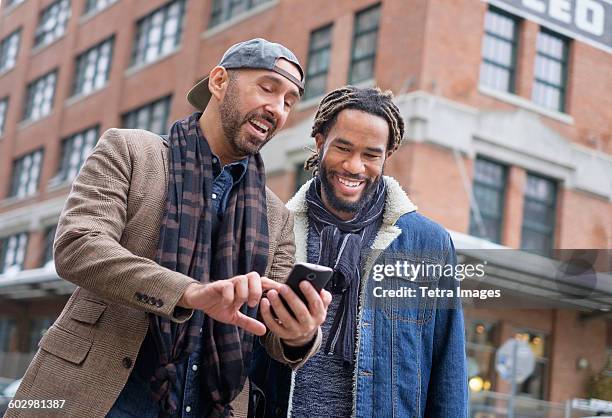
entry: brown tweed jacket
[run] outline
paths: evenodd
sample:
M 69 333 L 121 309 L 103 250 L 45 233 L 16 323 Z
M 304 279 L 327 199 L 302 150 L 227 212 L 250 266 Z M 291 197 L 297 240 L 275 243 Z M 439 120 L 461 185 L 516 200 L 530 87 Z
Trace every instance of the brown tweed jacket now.
M 194 279 L 160 266 L 151 260 L 155 257 L 166 197 L 168 144 L 155 134 L 142 130 L 111 129 L 105 132 L 76 179 L 59 221 L 54 248 L 57 272 L 61 277 L 78 285 L 59 317 L 40 342 L 38 350 L 24 377 L 15 399 L 66 400 L 63 408 L 58 410 L 40 409 L 9 409 L 5 417 L 11 418 L 21 416 L 104 417 L 113 405 L 129 376 L 148 328 L 147 312 L 165 316 L 177 322 L 187 321 L 193 312 L 176 306 L 185 289 Z M 278 197 L 266 189 L 270 245 L 267 277 L 278 281 L 285 280 L 294 262 L 293 219 Z M 285 357 L 278 338 L 269 333 L 263 342 L 272 357 L 293 367 L 298 367 L 317 350 L 320 343 L 320 331 L 316 343 L 303 360 L 290 361 Z M 233 403 L 237 416 L 247 416 L 248 383 L 243 392 Z

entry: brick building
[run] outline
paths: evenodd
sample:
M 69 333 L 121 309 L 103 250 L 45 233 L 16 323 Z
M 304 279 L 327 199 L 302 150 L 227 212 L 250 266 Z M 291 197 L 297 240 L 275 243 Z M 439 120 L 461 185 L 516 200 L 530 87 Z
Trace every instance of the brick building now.
M 307 69 L 307 92 L 284 129 L 264 151 L 269 185 L 285 202 L 308 176 L 300 169 L 311 145 L 310 129 L 318 101 L 326 91 L 345 84 L 375 85 L 392 90 L 408 126 L 405 143 L 387 163 L 386 173 L 397 178 L 423 213 L 451 230 L 458 249 L 525 250 L 547 257 L 557 248 L 612 249 L 612 6 L 608 0 L 342 0 L 331 2 L 323 0 L 3 0 L 0 9 L 0 376 L 19 377 L 27 364 L 41 334 L 60 312 L 73 286 L 58 279 L 53 269 L 51 246 L 57 220 L 75 174 L 102 132 L 111 127 L 137 127 L 163 133 L 172 121 L 194 111 L 183 97 L 192 85 L 207 74 L 230 44 L 258 35 L 285 44 L 295 52 Z M 524 407 L 538 412 L 537 399 L 557 403 L 586 395 L 586 380 L 606 367 L 611 339 L 605 305 L 588 299 L 546 309 L 482 309 L 466 306 L 466 330 L 474 416 L 497 416 L 482 405 L 503 402 L 481 394 L 507 393 L 510 385 L 498 377 L 493 366 L 495 348 L 514 334 L 529 342 L 536 356 L 536 371 L 518 390 L 536 403 Z M 553 275 L 524 268 L 520 272 L 527 279 L 519 292 L 527 298 L 537 280 L 552 288 Z M 514 271 L 492 255 L 491 263 L 499 268 L 499 286 L 512 289 Z

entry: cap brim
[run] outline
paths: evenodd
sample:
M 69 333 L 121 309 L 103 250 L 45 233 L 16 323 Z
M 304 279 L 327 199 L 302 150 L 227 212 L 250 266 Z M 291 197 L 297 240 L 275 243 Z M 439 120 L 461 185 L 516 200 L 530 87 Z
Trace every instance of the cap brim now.
M 211 94 L 208 88 L 209 77 L 207 76 L 196 84 L 187 94 L 187 98 L 190 104 L 202 112 L 206 107 L 211 97 Z

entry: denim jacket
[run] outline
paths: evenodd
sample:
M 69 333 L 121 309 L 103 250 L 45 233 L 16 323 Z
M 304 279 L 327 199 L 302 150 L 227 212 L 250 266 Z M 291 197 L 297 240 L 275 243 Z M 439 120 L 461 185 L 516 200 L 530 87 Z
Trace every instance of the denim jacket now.
M 387 195 L 382 224 L 372 245 L 372 251 L 365 264 L 360 291 L 360 300 L 357 324 L 356 361 L 353 379 L 353 417 L 386 417 L 462 418 L 467 416 L 467 383 L 463 315 L 458 299 L 441 301 L 430 297 L 420 297 L 420 286 L 456 291 L 458 282 L 451 278 L 422 276 L 413 280 L 397 277 L 377 282 L 371 279 L 370 271 L 374 264 L 392 263 L 388 257 L 395 259 L 400 253 L 416 264 L 422 263 L 446 265 L 456 265 L 455 250 L 449 234 L 439 225 L 416 212 L 416 208 L 395 179 L 385 176 Z M 291 416 L 291 398 L 293 394 L 294 372 L 272 361 L 264 361 L 265 351 L 257 351 L 257 377 L 266 396 L 265 417 Z M 286 206 L 295 214 L 296 261 L 305 261 L 308 221 L 305 194 L 310 183 L 306 183 Z M 376 286 L 386 288 L 412 288 L 417 296 L 407 304 L 394 297 L 376 298 L 374 290 Z

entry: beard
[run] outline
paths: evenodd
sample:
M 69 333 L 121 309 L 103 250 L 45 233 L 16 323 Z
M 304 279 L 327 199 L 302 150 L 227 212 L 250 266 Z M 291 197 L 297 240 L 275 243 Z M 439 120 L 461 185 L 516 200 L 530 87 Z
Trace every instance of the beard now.
M 335 173 L 327 169 L 321 158 L 319 158 L 318 172 L 321 183 L 321 192 L 326 198 L 331 207 L 337 211 L 356 215 L 372 198 L 382 178 L 382 174 L 374 179 L 370 178 L 365 178 L 358 175 L 352 175 L 344 172 L 341 176 L 359 181 L 365 181 L 365 187 L 358 200 L 352 201 L 342 199 L 336 192 L 332 179 Z
M 239 155 L 253 155 L 259 152 L 262 147 L 273 137 L 276 132 L 276 121 L 270 116 L 260 111 L 252 111 L 244 115 L 240 112 L 240 106 L 239 93 L 234 81 L 230 81 L 224 99 L 220 104 L 221 123 L 225 138 L 227 139 L 234 152 Z M 241 136 L 241 128 L 253 118 L 263 119 L 268 121 L 272 126 L 269 130 L 267 136 L 264 141 L 257 137 L 247 132 Z

